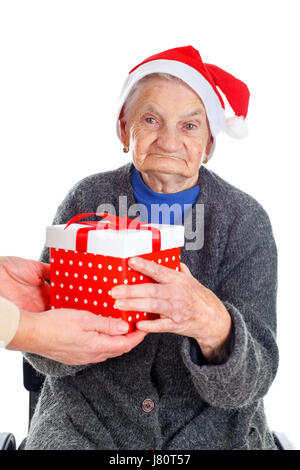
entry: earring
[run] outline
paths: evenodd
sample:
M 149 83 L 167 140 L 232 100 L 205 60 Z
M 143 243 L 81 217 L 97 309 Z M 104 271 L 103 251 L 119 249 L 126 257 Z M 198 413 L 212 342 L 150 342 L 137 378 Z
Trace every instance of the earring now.
M 126 153 L 130 152 L 129 151 L 129 147 L 125 146 L 123 148 L 123 152 Z

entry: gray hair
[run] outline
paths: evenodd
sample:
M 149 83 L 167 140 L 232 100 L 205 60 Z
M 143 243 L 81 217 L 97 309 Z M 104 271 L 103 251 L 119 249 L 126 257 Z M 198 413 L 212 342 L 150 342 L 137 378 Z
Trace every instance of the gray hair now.
M 143 85 L 153 79 L 164 79 L 187 85 L 184 81 L 177 77 L 173 75 L 166 73 L 162 73 L 156 72 L 158 73 L 153 73 L 145 76 L 141 79 L 134 85 L 127 98 L 124 104 L 123 109 L 123 115 L 121 121 L 126 125 L 129 119 L 130 111 L 133 105 L 136 101 Z

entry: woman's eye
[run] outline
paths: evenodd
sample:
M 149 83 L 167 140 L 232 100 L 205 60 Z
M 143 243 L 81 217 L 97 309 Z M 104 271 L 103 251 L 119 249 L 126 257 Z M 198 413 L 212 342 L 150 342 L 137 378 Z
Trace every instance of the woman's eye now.
M 189 123 L 185 125 L 185 128 L 188 130 L 192 130 L 197 127 L 196 126 L 196 125 L 192 123 Z
M 146 119 L 145 117 L 145 121 L 150 124 L 154 124 L 156 120 L 155 119 L 151 117 L 147 117 Z

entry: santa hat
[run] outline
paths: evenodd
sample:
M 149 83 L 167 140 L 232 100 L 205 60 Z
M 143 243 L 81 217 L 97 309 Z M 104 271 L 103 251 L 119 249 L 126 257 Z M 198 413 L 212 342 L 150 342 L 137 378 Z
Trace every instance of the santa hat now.
M 247 85 L 232 75 L 215 65 L 205 63 L 204 64 L 198 51 L 191 46 L 170 49 L 147 58 L 142 62 L 131 70 L 125 82 L 120 96 L 117 117 L 117 134 L 121 141 L 120 123 L 122 108 L 130 92 L 135 84 L 146 75 L 157 73 L 167 73 L 179 78 L 192 88 L 198 95 L 204 104 L 212 135 L 214 138 L 214 145 L 216 136 L 220 131 L 224 131 L 230 136 L 236 138 L 242 138 L 247 136 L 247 126 L 245 120 L 248 110 L 248 106 L 250 94 Z M 234 112 L 234 116 L 225 119 L 225 107 L 223 99 L 218 90 L 218 88 L 222 91 Z

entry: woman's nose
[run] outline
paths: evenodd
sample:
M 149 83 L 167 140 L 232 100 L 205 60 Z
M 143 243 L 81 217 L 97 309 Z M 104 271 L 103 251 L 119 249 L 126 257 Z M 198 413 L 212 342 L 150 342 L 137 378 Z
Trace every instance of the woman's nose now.
M 164 127 L 160 129 L 158 137 L 157 142 L 160 148 L 166 152 L 171 153 L 173 153 L 177 151 L 180 146 L 180 141 L 176 128 L 174 129 L 173 127 L 163 126 Z

